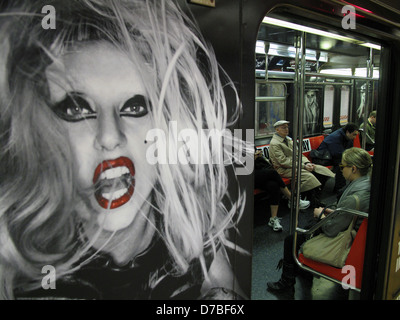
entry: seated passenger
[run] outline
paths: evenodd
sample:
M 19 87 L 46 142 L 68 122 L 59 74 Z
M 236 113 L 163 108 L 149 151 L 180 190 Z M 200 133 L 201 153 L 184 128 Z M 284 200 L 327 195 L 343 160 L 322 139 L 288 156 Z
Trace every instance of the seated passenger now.
M 337 206 L 357 210 L 357 202 L 354 195 L 357 195 L 359 199 L 359 206 L 358 210 L 368 213 L 370 196 L 370 173 L 372 169 L 372 159 L 368 152 L 363 149 L 354 147 L 346 150 L 343 154 L 342 161 L 340 167 L 346 180 L 350 182 L 339 199 Z M 267 288 L 272 291 L 281 292 L 288 290 L 293 291 L 295 282 L 296 270 L 296 264 L 293 257 L 293 234 L 285 238 L 284 244 L 283 271 L 280 280 L 276 282 L 267 282 Z M 352 221 L 353 215 L 343 212 L 341 212 L 326 221 L 321 228 L 321 232 L 330 237 L 336 237 L 338 233 L 347 229 Z M 333 209 L 321 208 L 314 209 L 314 216 L 319 219 L 324 219 L 328 215 L 333 212 Z M 306 235 L 302 234 L 297 236 L 297 252 L 306 239 Z M 357 231 L 361 221 L 357 221 L 355 228 Z
M 271 161 L 274 167 L 281 176 L 288 178 L 292 178 L 292 161 L 293 143 L 292 139 L 288 137 L 289 131 L 289 122 L 285 120 L 275 122 L 274 127 L 276 131 L 270 143 L 269 153 Z M 300 192 L 305 194 L 311 202 L 311 207 L 314 208 L 319 207 L 321 204 L 319 199 L 321 190 L 321 186 L 325 183 L 328 177 L 334 177 L 335 175 L 326 167 L 311 163 L 303 154 L 302 158 L 301 183 Z
M 339 168 L 343 152 L 347 149 L 353 147 L 353 140 L 357 137 L 358 133 L 358 125 L 351 123 L 347 123 L 344 127 L 337 130 L 332 133 L 325 138 L 317 149 L 319 151 L 328 150 L 332 158 L 331 165 L 335 166 L 334 171 L 336 171 L 335 181 L 334 192 L 337 192 L 345 186 L 346 182 Z
M 366 141 L 366 150 L 369 151 L 373 149 L 375 145 L 375 139 L 376 119 L 376 111 L 372 111 L 369 116 L 369 117 L 365 126 L 364 127 L 364 123 L 360 124 L 360 129 L 363 129 L 365 127 Z
M 280 197 L 280 192 L 289 199 L 291 198 L 291 192 L 286 186 L 279 174 L 275 171 L 267 159 L 264 158 L 261 150 L 255 150 L 255 176 L 254 180 L 255 184 L 255 188 L 263 190 L 267 192 L 271 195 L 269 203 L 270 203 L 271 217 L 268 224 L 275 231 L 282 231 L 282 227 L 280 223 L 279 219 L 277 215 L 278 213 Z M 311 203 L 308 201 L 299 199 L 299 205 L 300 209 L 307 209 Z

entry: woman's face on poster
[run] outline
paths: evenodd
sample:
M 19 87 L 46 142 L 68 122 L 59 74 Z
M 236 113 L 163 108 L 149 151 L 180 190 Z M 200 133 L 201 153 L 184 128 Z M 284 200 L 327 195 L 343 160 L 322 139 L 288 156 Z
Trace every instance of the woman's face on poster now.
M 145 142 L 147 131 L 152 127 L 151 112 L 142 78 L 132 61 L 123 53 L 107 43 L 97 42 L 77 47 L 65 53 L 55 62 L 48 67 L 46 71 L 53 111 L 60 117 L 67 133 L 67 139 L 73 152 L 75 173 L 80 198 L 74 204 L 78 213 L 85 219 L 96 219 L 98 224 L 107 230 L 112 231 L 123 229 L 139 219 L 140 212 L 145 207 L 155 181 L 155 168 L 146 161 L 146 146 Z
M 307 92 L 305 96 L 306 103 L 306 107 L 307 106 L 311 109 L 316 108 L 318 107 L 316 93 L 314 90 L 310 90 L 308 91 Z

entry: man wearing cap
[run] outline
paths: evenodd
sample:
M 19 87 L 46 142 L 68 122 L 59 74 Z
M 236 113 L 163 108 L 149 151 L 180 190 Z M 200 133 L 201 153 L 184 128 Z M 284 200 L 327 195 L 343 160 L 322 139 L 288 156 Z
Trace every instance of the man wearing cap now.
M 292 162 L 293 143 L 292 139 L 288 137 L 289 131 L 289 121 L 281 120 L 274 123 L 275 132 L 270 142 L 269 153 L 270 159 L 274 167 L 281 176 L 288 178 L 292 178 L 292 172 L 293 160 Z M 307 197 L 311 202 L 311 207 L 315 208 L 320 206 L 319 196 L 321 191 L 320 187 L 322 185 L 319 179 L 324 182 L 329 177 L 333 177 L 336 175 L 330 170 L 323 166 L 314 164 L 309 161 L 308 158 L 302 155 L 301 183 L 300 188 L 300 193 L 306 193 Z

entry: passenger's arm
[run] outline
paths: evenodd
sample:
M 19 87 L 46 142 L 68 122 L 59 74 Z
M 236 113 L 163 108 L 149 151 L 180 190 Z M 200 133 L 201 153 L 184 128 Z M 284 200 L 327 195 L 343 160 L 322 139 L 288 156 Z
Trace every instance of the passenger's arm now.
M 352 220 L 353 215 L 349 213 L 339 213 L 339 214 L 330 219 L 327 220 L 325 224 L 321 227 L 323 232 L 330 237 L 335 237 L 338 233 L 347 229 Z M 356 201 L 354 196 L 350 195 L 345 198 L 346 199 L 341 199 L 340 207 L 345 208 L 356 210 Z

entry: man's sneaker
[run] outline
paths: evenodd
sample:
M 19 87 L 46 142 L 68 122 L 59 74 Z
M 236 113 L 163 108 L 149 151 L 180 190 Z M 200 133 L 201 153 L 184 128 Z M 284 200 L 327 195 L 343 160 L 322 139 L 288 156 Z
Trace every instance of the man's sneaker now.
M 300 210 L 304 210 L 308 208 L 309 208 L 310 204 L 310 201 L 306 200 L 304 200 L 300 199 L 299 202 L 299 206 Z M 288 202 L 288 207 L 290 210 L 290 199 Z
M 274 232 L 282 231 L 283 227 L 281 225 L 279 220 L 282 218 L 275 217 L 271 217 L 269 221 L 268 226 L 272 227 Z

